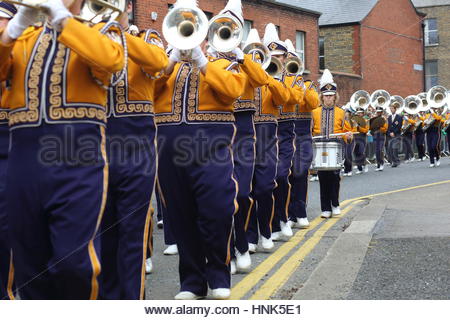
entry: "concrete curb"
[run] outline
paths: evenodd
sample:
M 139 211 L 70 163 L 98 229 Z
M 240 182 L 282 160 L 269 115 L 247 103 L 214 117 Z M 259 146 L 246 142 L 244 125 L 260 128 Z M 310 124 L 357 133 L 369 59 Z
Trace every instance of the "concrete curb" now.
M 363 262 L 376 224 L 382 216 L 386 205 L 376 199 L 357 214 L 348 228 L 339 236 L 330 249 L 325 257 L 318 265 L 302 288 L 297 291 L 292 298 L 295 300 L 318 300 L 327 299 L 331 300 L 346 299 L 350 291 Z

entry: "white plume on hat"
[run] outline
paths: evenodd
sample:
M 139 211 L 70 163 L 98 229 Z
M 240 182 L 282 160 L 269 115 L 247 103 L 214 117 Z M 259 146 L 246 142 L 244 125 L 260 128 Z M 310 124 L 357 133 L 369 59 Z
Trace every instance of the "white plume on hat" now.
M 235 16 L 239 18 L 242 24 L 244 22 L 242 6 L 242 4 L 241 0 L 229 0 L 227 4 L 223 10 L 218 14 L 222 14 L 225 13 L 228 11 L 232 12 Z
M 319 81 L 320 84 L 320 88 L 322 88 L 326 85 L 328 84 L 332 84 L 335 85 L 333 77 L 329 69 L 325 69 L 322 76 Z
M 176 0 L 178 1 L 174 4 L 173 8 L 179 8 L 177 7 L 186 8 L 194 8 L 198 6 L 198 1 L 196 0 Z
M 289 53 L 294 54 L 292 55 L 298 56 L 298 55 L 294 46 L 291 40 L 290 39 L 286 39 L 284 42 L 286 45 Z
M 275 25 L 272 23 L 270 23 L 266 25 L 264 37 L 264 45 L 268 46 L 270 43 L 275 42 L 280 42 L 279 36 Z
M 244 46 L 244 48 L 248 45 L 252 43 L 261 43 L 261 41 L 258 30 L 254 28 L 252 28 L 249 32 L 246 42 Z

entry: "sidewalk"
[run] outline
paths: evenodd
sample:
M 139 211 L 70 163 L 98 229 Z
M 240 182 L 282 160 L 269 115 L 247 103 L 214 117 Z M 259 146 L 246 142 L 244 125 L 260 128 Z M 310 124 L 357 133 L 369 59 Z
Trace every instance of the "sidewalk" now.
M 450 299 L 450 184 L 441 184 L 418 189 L 400 192 L 378 197 L 356 215 L 350 225 L 338 238 L 302 288 L 298 290 L 292 299 Z

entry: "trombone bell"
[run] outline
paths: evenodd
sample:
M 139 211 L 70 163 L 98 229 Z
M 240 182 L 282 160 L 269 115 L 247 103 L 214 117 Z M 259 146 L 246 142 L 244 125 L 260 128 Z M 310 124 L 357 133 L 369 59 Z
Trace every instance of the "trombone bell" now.
M 271 57 L 269 49 L 261 43 L 257 42 L 253 42 L 255 43 L 250 43 L 246 45 L 243 49 L 243 52 L 246 54 L 259 55 L 260 62 L 262 66 L 263 69 L 267 69 L 271 61 Z
M 266 69 L 266 71 L 269 75 L 273 77 L 277 77 L 281 75 L 283 71 L 283 66 L 280 60 L 277 58 L 273 56 L 271 57 L 271 61 Z
M 210 21 L 208 34 L 209 44 L 215 51 L 220 52 L 230 52 L 234 49 L 239 46 L 242 40 L 243 36 L 243 28 L 241 22 L 236 18 L 232 16 L 227 14 L 223 14 L 215 17 Z
M 171 46 L 180 50 L 190 50 L 200 45 L 206 37 L 208 32 L 208 20 L 203 11 L 196 7 L 187 8 L 189 7 L 178 7 L 171 10 L 164 19 L 162 29 L 163 34 L 166 40 Z
M 292 56 L 288 58 L 287 57 L 285 64 L 285 69 L 287 73 L 292 74 L 300 75 L 303 74 L 304 70 L 303 64 L 299 58 L 297 57 Z

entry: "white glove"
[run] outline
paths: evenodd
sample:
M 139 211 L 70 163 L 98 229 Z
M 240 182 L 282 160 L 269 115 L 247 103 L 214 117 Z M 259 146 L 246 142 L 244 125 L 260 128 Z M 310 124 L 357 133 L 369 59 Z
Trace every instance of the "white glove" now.
M 52 21 L 53 26 L 60 27 L 62 21 L 68 18 L 73 16 L 71 12 L 67 9 L 61 0 L 48 0 L 40 5 L 42 8 L 47 9 L 50 14 Z
M 199 68 L 203 68 L 208 62 L 208 60 L 203 52 L 199 46 L 198 46 L 192 50 L 192 60 L 196 63 Z
M 9 22 L 7 26 L 6 31 L 8 36 L 13 39 L 17 39 L 23 32 L 26 28 L 32 25 L 37 21 L 38 15 L 38 9 L 31 8 L 24 6 L 20 6 L 18 12 Z
M 236 47 L 236 48 L 232 50 L 232 53 L 236 56 L 237 60 L 244 60 L 244 52 L 238 47 Z
M 181 53 L 179 49 L 175 48 L 173 48 L 169 56 L 169 60 L 175 63 L 180 62 L 181 60 Z

